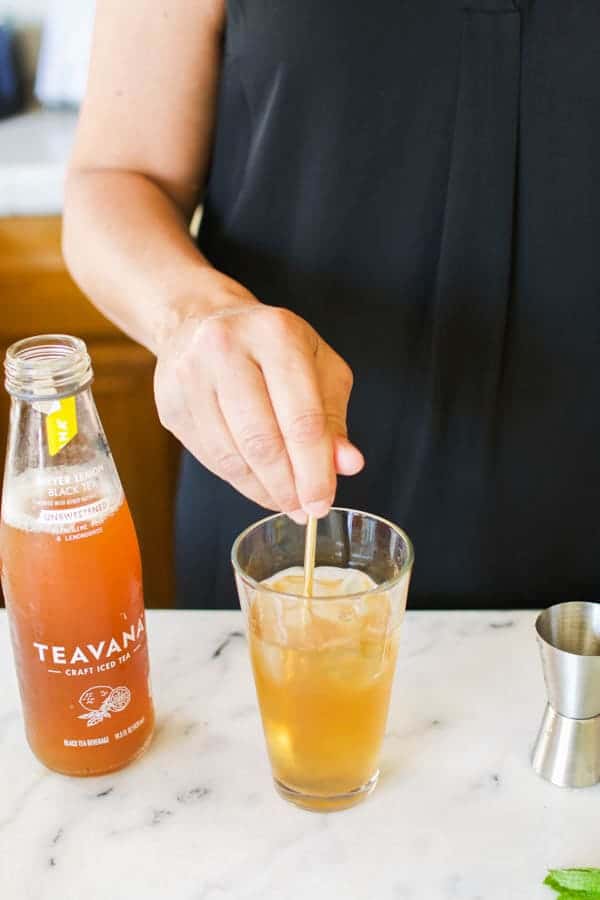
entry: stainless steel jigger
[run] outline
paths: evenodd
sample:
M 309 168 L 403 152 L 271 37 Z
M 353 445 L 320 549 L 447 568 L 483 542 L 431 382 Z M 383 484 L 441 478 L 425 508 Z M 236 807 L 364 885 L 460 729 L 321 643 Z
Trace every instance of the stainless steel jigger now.
M 548 698 L 548 703 L 532 755 L 532 766 L 537 773 L 554 784 L 563 787 L 586 787 L 600 782 L 600 603 L 568 602 L 551 607 L 540 614 L 536 622 L 537 637 L 541 655 Z

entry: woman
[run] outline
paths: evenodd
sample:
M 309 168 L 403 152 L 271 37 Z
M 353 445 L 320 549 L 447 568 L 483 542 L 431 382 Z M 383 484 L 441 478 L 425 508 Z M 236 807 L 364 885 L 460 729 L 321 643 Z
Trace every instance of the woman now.
M 180 605 L 227 606 L 236 604 L 227 554 L 234 535 L 267 508 L 286 511 L 301 523 L 308 511 L 323 516 L 336 495 L 336 502 L 381 514 L 403 525 L 415 540 L 419 556 L 411 594 L 412 606 L 542 606 L 558 599 L 595 599 L 600 582 L 600 510 L 598 367 L 600 360 L 600 177 L 600 5 L 559 0 L 380 0 L 370 3 L 335 0 L 155 0 L 99 0 L 89 85 L 68 180 L 64 240 L 66 258 L 77 281 L 107 315 L 156 354 L 156 399 L 159 416 L 185 446 L 178 505 L 177 550 Z M 200 200 L 205 210 L 197 245 L 188 236 L 189 217 Z

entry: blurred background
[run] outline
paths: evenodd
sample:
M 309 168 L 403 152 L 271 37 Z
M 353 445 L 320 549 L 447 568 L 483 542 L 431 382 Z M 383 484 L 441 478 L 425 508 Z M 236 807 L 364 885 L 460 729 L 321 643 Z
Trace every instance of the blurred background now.
M 143 555 L 146 602 L 149 607 L 172 607 L 174 588 L 172 542 L 173 501 L 178 463 L 178 446 L 160 425 L 154 407 L 152 385 L 154 359 L 150 354 L 127 338 L 99 314 L 71 281 L 60 255 L 60 236 L 65 172 L 77 118 L 77 108 L 84 93 L 94 12 L 94 0 L 0 0 L 0 357 L 12 342 L 28 335 L 50 332 L 65 332 L 81 336 L 88 344 L 95 370 L 94 396 L 134 515 Z M 4 390 L 0 390 L 0 455 L 6 442 L 9 402 Z

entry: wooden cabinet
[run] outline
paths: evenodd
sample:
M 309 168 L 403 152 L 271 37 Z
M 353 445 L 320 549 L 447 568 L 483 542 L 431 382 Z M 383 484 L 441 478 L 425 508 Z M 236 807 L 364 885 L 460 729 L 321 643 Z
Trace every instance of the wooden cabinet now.
M 60 219 L 56 217 L 0 219 L 0 356 L 3 360 L 7 347 L 16 339 L 39 333 L 64 332 L 77 335 L 86 341 L 95 369 L 94 396 L 134 517 L 142 551 L 146 603 L 149 608 L 172 607 L 174 594 L 173 555 L 173 503 L 179 453 L 176 441 L 159 423 L 153 400 L 153 380 L 154 358 L 148 351 L 131 341 L 101 315 L 80 292 L 67 273 L 60 252 Z M 9 397 L 0 389 L 0 446 L 4 449 L 7 433 Z

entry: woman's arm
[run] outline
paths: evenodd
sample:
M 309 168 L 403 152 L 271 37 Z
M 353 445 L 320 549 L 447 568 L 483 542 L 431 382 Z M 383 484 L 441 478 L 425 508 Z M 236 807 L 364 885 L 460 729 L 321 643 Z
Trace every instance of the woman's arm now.
M 222 35 L 225 24 L 224 0 L 127 0 L 99 0 L 89 82 L 67 183 L 63 244 L 67 265 L 82 288 L 108 317 L 157 355 L 156 398 L 160 419 L 205 465 L 261 505 L 290 512 L 305 509 L 322 515 L 334 499 L 336 472 L 351 474 L 362 467 L 362 455 L 346 440 L 346 410 L 353 378 L 347 366 L 304 320 L 283 309 L 264 306 L 240 284 L 213 269 L 188 236 L 189 221 L 202 192 L 212 145 Z
M 184 315 L 188 304 L 208 315 L 221 303 L 230 304 L 229 289 L 244 295 L 242 290 L 210 268 L 188 235 L 189 221 L 200 198 L 211 146 L 224 14 L 223 0 L 158 0 L 152 3 L 142 0 L 99 0 L 87 95 L 83 106 L 67 183 L 63 241 L 64 254 L 73 275 L 99 308 L 135 339 L 156 353 L 164 332 L 177 317 Z

